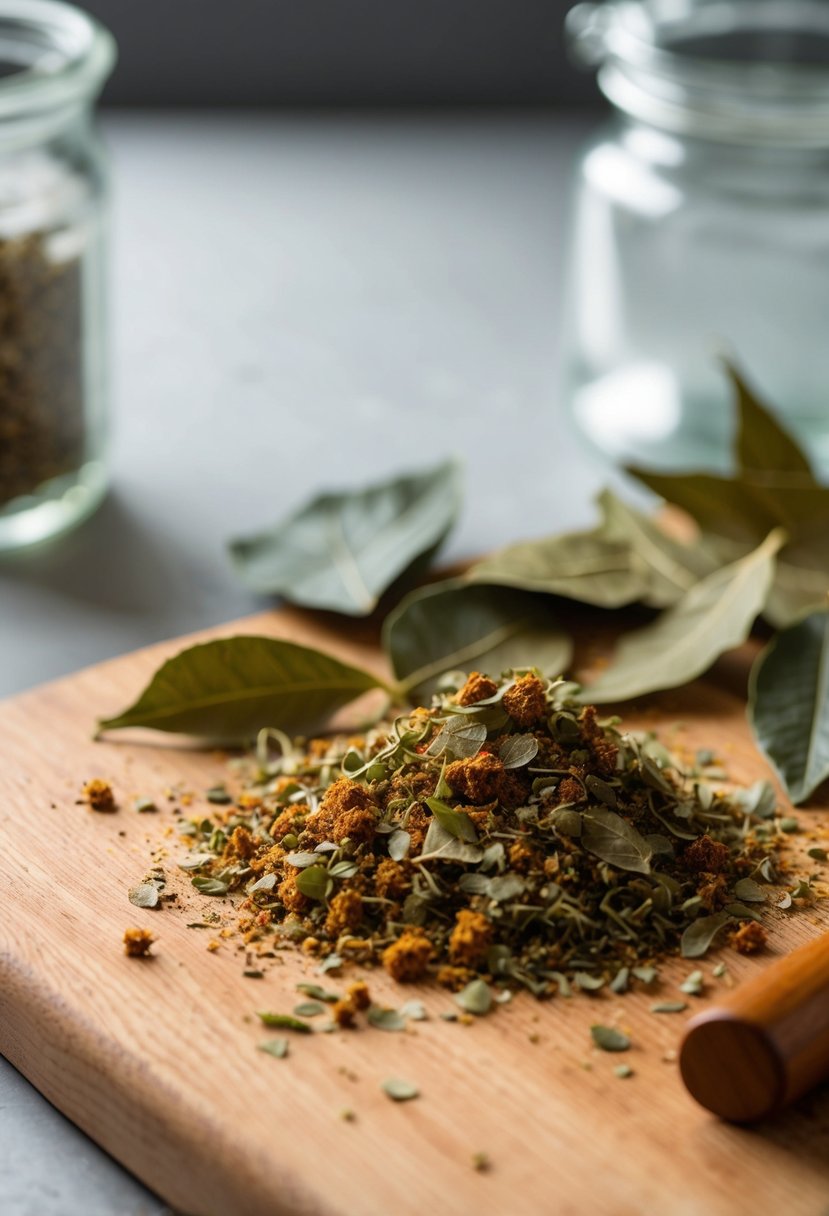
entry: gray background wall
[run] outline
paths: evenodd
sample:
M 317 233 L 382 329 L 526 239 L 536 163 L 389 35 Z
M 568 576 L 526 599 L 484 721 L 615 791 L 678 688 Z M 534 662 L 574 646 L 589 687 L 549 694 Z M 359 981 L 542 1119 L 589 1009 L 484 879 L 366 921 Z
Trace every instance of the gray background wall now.
M 77 0 L 112 28 L 121 48 L 120 64 L 104 98 L 111 104 L 132 105 L 252 106 L 475 105 L 582 105 L 596 99 L 594 82 L 567 62 L 562 31 L 564 15 L 574 0 Z

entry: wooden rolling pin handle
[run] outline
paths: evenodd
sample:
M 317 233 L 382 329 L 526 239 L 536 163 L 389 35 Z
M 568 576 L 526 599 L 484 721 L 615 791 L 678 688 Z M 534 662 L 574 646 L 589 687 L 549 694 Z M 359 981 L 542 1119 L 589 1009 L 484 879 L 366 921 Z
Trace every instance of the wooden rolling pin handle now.
M 690 1020 L 680 1050 L 680 1071 L 686 1086 L 696 1100 L 719 1117 L 736 1122 L 753 1122 L 777 1111 L 829 1077 L 829 934 L 824 934 L 789 954 L 737 989 L 725 1000 Z

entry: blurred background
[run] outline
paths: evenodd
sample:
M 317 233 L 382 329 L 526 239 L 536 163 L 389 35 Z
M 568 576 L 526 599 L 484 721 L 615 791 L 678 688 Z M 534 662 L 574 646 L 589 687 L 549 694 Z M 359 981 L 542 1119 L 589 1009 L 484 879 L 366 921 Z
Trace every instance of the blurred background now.
M 103 96 L 105 104 L 122 106 L 255 107 L 299 107 L 570 106 L 596 103 L 596 92 L 590 77 L 576 71 L 564 51 L 563 18 L 569 4 L 562 0 L 347 0 L 153 0 L 95 0 L 85 6 L 111 29 L 121 49 L 119 65 Z
M 592 78 L 569 64 L 563 44 L 564 0 L 302 0 L 93 0 L 88 9 L 113 31 L 120 54 L 98 112 L 111 163 L 112 191 L 107 317 L 111 333 L 111 489 L 95 516 L 74 532 L 0 560 L 0 692 L 8 694 L 146 643 L 221 622 L 267 606 L 240 586 L 227 559 L 228 540 L 265 528 L 319 490 L 362 484 L 459 454 L 467 465 L 466 510 L 446 554 L 448 559 L 591 519 L 590 495 L 601 481 L 556 405 L 564 229 L 574 152 L 601 107 Z

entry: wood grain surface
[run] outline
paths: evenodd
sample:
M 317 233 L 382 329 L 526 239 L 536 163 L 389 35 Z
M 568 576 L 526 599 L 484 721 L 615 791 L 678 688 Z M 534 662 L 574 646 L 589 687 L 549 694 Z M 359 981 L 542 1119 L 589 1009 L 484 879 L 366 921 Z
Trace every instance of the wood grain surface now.
M 174 863 L 181 853 L 168 788 L 195 792 L 190 814 L 202 807 L 204 790 L 224 778 L 223 758 L 160 736 L 91 742 L 93 719 L 126 706 L 161 659 L 181 647 L 181 639 L 85 671 L 0 705 L 0 1049 L 51 1101 L 180 1211 L 199 1216 L 402 1216 L 431 1210 L 444 1216 L 644 1216 L 732 1216 L 748 1211 L 824 1216 L 829 1209 L 829 1096 L 812 1095 L 784 1115 L 749 1131 L 720 1123 L 693 1103 L 680 1082 L 674 1054 L 686 1015 L 651 1014 L 653 999 L 677 999 L 676 983 L 693 968 L 687 961 L 667 968 L 658 992 L 538 1001 L 525 995 L 469 1026 L 438 1018 L 454 1004 L 442 989 L 398 989 L 380 973 L 362 970 L 381 1004 L 421 995 L 432 1017 L 396 1034 L 373 1029 L 291 1038 L 290 1056 L 280 1061 L 256 1050 L 266 1036 L 253 1011 L 293 1008 L 298 980 L 316 980 L 313 961 L 289 951 L 265 961 L 264 979 L 243 978 L 244 950 L 232 937 L 210 952 L 211 931 L 186 927 L 213 911 L 234 925 L 232 901 L 200 897 Z M 743 669 L 738 656 L 695 686 L 640 703 L 628 723 L 658 727 L 667 744 L 715 747 L 737 781 L 768 775 L 748 736 L 742 697 Z M 688 999 L 694 1013 L 728 984 L 750 975 L 826 926 L 827 915 L 819 901 L 811 910 L 769 913 L 770 950 L 749 960 L 727 949 L 703 961 L 707 996 Z M 381 664 L 369 630 L 275 611 L 199 637 L 254 631 L 317 644 L 355 662 Z M 166 850 L 169 888 L 180 893 L 179 905 L 146 912 L 129 905 L 126 890 L 142 879 L 156 850 Z M 809 846 L 829 840 L 824 810 L 799 811 L 803 830 L 793 841 L 793 872 L 811 873 L 819 863 L 799 861 Z M 123 808 L 115 815 L 94 814 L 77 802 L 83 782 L 94 775 L 111 780 Z M 591 1045 L 589 1025 L 598 1021 L 626 1029 L 634 1044 L 625 1057 L 600 1052 Z M 122 934 L 129 925 L 147 925 L 158 937 L 154 959 L 130 960 L 122 953 Z M 379 1088 L 389 1075 L 411 1080 L 422 1092 L 415 1101 L 393 1104 Z M 135 795 L 154 797 L 160 813 L 139 816 L 128 808 Z M 710 978 L 718 958 L 729 964 L 725 981 Z M 635 1070 L 627 1080 L 613 1074 L 621 1059 Z M 488 1154 L 490 1170 L 473 1169 L 475 1153 Z

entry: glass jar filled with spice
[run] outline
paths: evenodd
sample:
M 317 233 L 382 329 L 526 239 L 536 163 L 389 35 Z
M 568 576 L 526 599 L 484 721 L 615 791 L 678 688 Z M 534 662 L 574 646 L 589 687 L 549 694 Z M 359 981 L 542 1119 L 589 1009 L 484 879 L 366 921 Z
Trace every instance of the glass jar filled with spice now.
M 598 83 L 615 108 L 581 153 L 573 212 L 565 350 L 566 396 L 581 431 L 616 461 L 654 466 L 721 468 L 727 457 L 731 411 L 718 354 L 735 359 L 823 469 L 829 472 L 829 344 L 824 333 L 829 302 L 829 4 L 822 0 L 607 0 L 600 4 L 580 4 L 567 16 L 571 42 L 582 60 L 598 66 Z
M 57 0 L 0 0 L 0 550 L 12 549 L 59 533 L 89 514 L 101 500 L 106 484 L 107 341 L 105 332 L 104 231 L 107 188 L 105 159 L 93 123 L 93 106 L 115 59 L 115 44 L 108 32 L 89 16 Z

